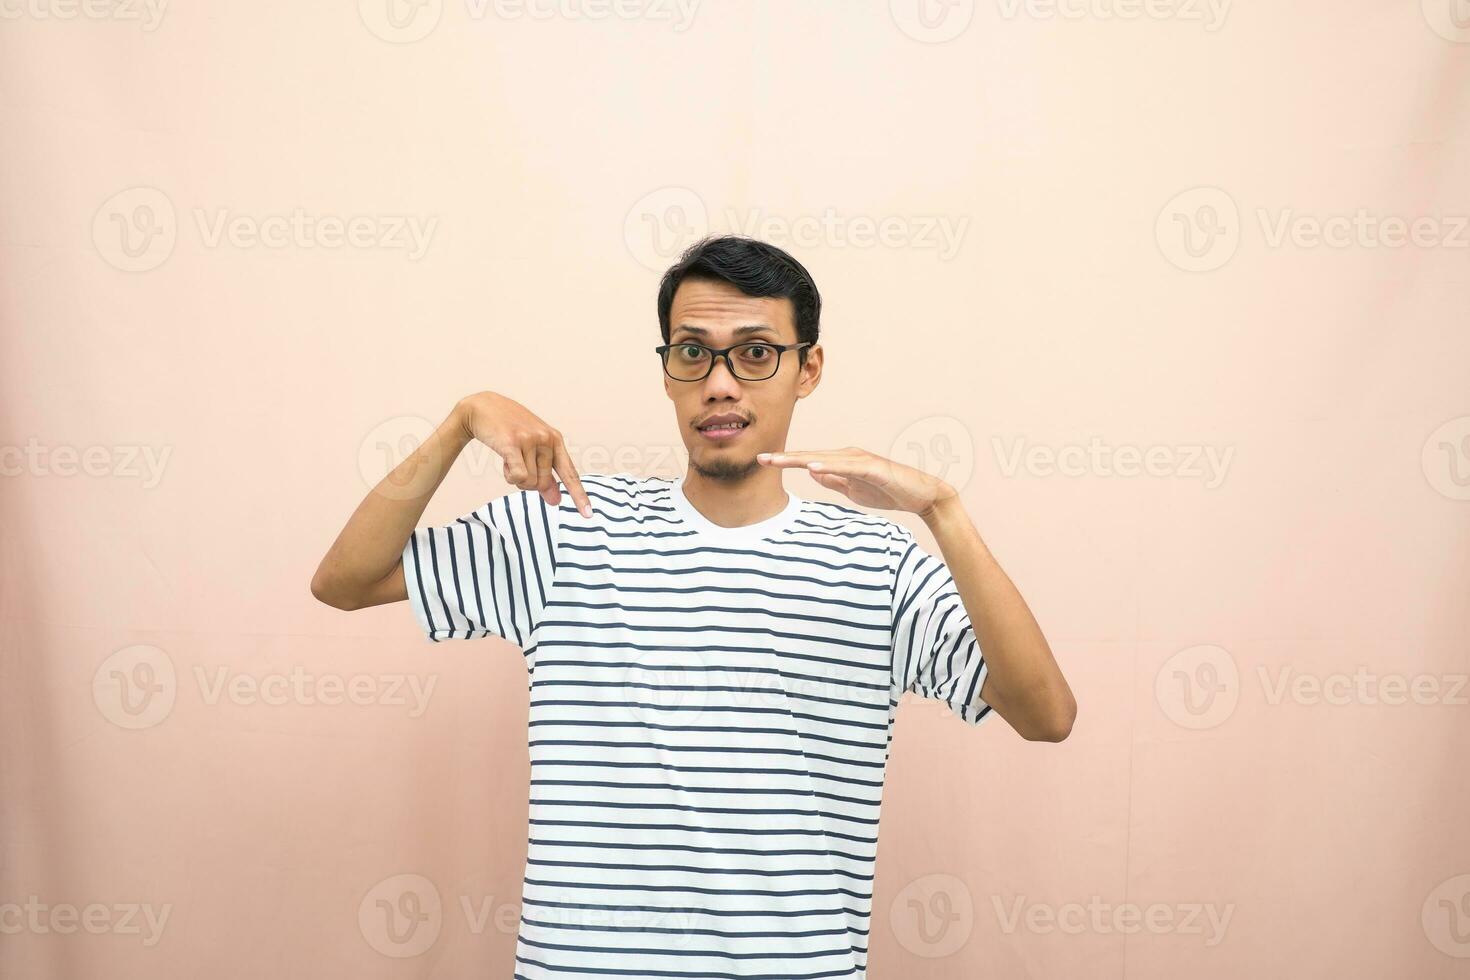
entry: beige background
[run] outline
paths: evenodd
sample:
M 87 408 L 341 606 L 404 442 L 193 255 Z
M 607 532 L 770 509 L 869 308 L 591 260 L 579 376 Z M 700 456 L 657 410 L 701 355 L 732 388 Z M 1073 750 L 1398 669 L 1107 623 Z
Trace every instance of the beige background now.
M 1040 618 L 1081 705 L 1070 740 L 1028 744 L 999 721 L 973 730 L 931 704 L 905 702 L 890 766 L 873 921 L 871 978 L 1464 977 L 1470 969 L 1466 588 L 1470 585 L 1470 274 L 1470 11 L 1461 0 L 1338 3 L 1018 2 L 653 2 L 210 3 L 159 7 L 7 0 L 0 38 L 0 492 L 0 975 L 10 978 L 509 977 L 526 843 L 525 672 L 510 644 L 429 645 L 403 605 L 345 615 L 310 599 L 310 572 L 369 484 L 461 395 L 486 387 L 512 394 L 568 432 L 584 471 L 683 472 L 654 354 L 656 277 L 693 233 L 745 230 L 792 249 L 825 293 L 826 381 L 799 409 L 789 448 L 866 447 L 946 475 Z M 505 490 L 496 458 L 468 454 L 426 515 L 444 521 Z M 799 472 L 789 490 L 833 499 Z

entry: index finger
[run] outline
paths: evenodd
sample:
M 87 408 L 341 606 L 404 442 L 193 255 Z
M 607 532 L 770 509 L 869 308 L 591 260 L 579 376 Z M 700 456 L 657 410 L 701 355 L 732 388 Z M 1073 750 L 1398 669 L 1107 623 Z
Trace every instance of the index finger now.
M 805 466 L 813 461 L 834 460 L 843 455 L 837 451 L 798 451 L 796 452 L 774 452 L 757 454 L 757 458 L 773 466 Z
M 584 517 L 592 517 L 592 510 L 590 500 L 580 481 L 579 476 L 562 439 L 558 438 L 554 451 L 553 468 L 562 478 L 577 505 L 579 513 Z

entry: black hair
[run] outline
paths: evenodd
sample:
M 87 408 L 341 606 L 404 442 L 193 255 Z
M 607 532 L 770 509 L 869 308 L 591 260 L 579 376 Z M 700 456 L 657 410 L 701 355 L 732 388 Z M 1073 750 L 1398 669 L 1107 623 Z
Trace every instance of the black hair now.
M 688 278 L 728 282 L 747 296 L 785 298 L 791 300 L 798 342 L 816 343 L 818 339 L 821 303 L 820 294 L 809 272 L 792 256 L 776 246 L 748 237 L 725 235 L 702 238 L 687 248 L 676 263 L 664 273 L 658 295 L 658 315 L 664 343 L 669 343 L 671 334 L 670 312 L 674 296 L 680 284 Z M 805 362 L 810 347 L 798 350 L 799 363 Z

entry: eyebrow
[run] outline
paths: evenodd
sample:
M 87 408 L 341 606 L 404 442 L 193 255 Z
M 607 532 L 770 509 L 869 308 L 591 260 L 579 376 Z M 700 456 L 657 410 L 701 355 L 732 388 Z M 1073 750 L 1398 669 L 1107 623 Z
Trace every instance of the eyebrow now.
M 775 332 L 771 326 L 762 324 L 744 325 L 736 328 L 733 332 L 733 336 L 739 337 L 762 331 L 770 331 Z M 701 327 L 684 324 L 680 324 L 674 329 L 682 330 L 697 336 L 706 337 L 710 335 L 710 331 Z

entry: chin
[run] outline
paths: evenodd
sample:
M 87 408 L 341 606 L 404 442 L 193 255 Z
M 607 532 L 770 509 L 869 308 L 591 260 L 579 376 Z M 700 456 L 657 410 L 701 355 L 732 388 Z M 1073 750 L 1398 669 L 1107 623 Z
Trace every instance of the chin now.
M 705 478 L 722 481 L 737 481 L 743 479 L 759 468 L 760 464 L 753 453 L 748 456 L 739 457 L 718 455 L 713 458 L 702 458 L 691 456 L 690 467 Z

